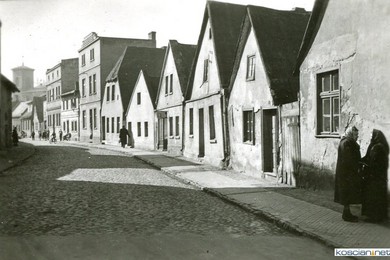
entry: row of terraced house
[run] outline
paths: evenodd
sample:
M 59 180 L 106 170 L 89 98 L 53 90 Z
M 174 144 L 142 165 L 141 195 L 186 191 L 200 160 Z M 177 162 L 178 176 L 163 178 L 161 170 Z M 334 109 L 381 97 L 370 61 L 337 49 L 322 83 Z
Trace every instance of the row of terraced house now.
M 373 127 L 382 131 L 390 138 L 390 93 L 388 83 L 390 79 L 389 67 L 390 37 L 386 32 L 390 22 L 390 6 L 387 0 L 366 1 L 360 0 L 316 0 L 311 13 L 299 8 L 289 11 L 275 10 L 259 6 L 231 4 L 213 1 L 207 1 L 197 44 L 191 45 L 170 40 L 165 48 L 156 48 L 156 32 L 150 32 L 148 39 L 124 39 L 100 36 L 93 32 L 84 39 L 77 58 L 65 59 L 47 71 L 47 75 L 44 127 L 57 132 L 72 133 L 72 140 L 118 145 L 120 128 L 124 125 L 130 131 L 129 146 L 142 149 L 161 150 L 219 166 L 275 179 L 293 186 L 322 187 L 332 185 L 338 144 L 346 127 L 353 124 L 359 128 L 362 149 L 367 147 Z

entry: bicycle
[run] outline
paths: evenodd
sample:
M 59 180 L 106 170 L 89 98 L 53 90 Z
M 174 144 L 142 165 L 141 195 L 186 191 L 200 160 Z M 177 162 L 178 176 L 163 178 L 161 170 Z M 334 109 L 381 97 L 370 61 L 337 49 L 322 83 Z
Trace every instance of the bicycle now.
M 57 139 L 54 137 L 53 137 L 49 139 L 49 143 L 52 144 L 52 143 L 56 144 L 57 143 Z

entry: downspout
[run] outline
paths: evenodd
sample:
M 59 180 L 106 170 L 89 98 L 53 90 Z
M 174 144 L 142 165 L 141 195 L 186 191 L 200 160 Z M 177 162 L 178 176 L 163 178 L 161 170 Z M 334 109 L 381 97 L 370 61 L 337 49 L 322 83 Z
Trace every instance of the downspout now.
M 228 109 L 227 108 L 227 94 L 228 90 L 226 88 L 222 88 L 221 93 L 221 102 L 222 118 L 222 122 L 223 128 L 222 126 L 223 136 L 223 143 L 224 157 L 222 161 L 223 163 L 223 168 L 227 168 L 229 166 L 230 162 L 230 152 L 229 137 L 229 133 L 227 123 L 227 117 L 228 119 L 227 113 Z

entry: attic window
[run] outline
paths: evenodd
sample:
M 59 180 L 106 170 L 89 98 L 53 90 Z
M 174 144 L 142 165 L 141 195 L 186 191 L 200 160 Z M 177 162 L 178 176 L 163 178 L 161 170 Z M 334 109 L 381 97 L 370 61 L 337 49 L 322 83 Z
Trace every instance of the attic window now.
M 250 81 L 255 80 L 255 55 L 252 55 L 247 57 L 247 70 L 246 77 L 247 81 Z
M 210 27 L 209 30 L 209 39 L 212 39 L 212 31 Z
M 203 78 L 203 82 L 207 82 L 208 81 L 209 67 L 209 61 L 210 60 L 206 59 L 204 61 L 204 69 Z

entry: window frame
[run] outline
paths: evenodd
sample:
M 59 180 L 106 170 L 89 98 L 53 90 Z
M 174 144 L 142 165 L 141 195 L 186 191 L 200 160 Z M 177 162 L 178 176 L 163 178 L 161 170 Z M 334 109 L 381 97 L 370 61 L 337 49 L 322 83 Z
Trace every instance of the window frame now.
M 247 64 L 246 79 L 247 81 L 251 81 L 255 80 L 255 74 L 256 62 L 255 61 L 256 55 L 254 54 L 247 56 Z
M 192 136 L 193 136 L 194 130 L 194 116 L 193 112 L 194 110 L 193 108 L 189 108 L 189 135 Z
M 209 114 L 209 138 L 210 140 L 214 140 L 216 139 L 215 122 L 215 116 L 214 105 L 210 105 L 208 110 Z
M 209 60 L 208 58 L 204 60 L 203 73 L 203 83 L 208 82 L 209 80 Z
M 145 122 L 144 123 L 144 137 L 148 137 L 148 121 L 147 121 Z
M 137 105 L 141 105 L 141 92 L 137 92 Z
M 254 145 L 255 143 L 255 117 L 253 108 L 249 109 L 243 109 L 242 114 L 242 119 L 243 117 L 242 124 L 242 129 L 243 129 L 242 133 L 242 137 L 243 143 L 248 144 Z

